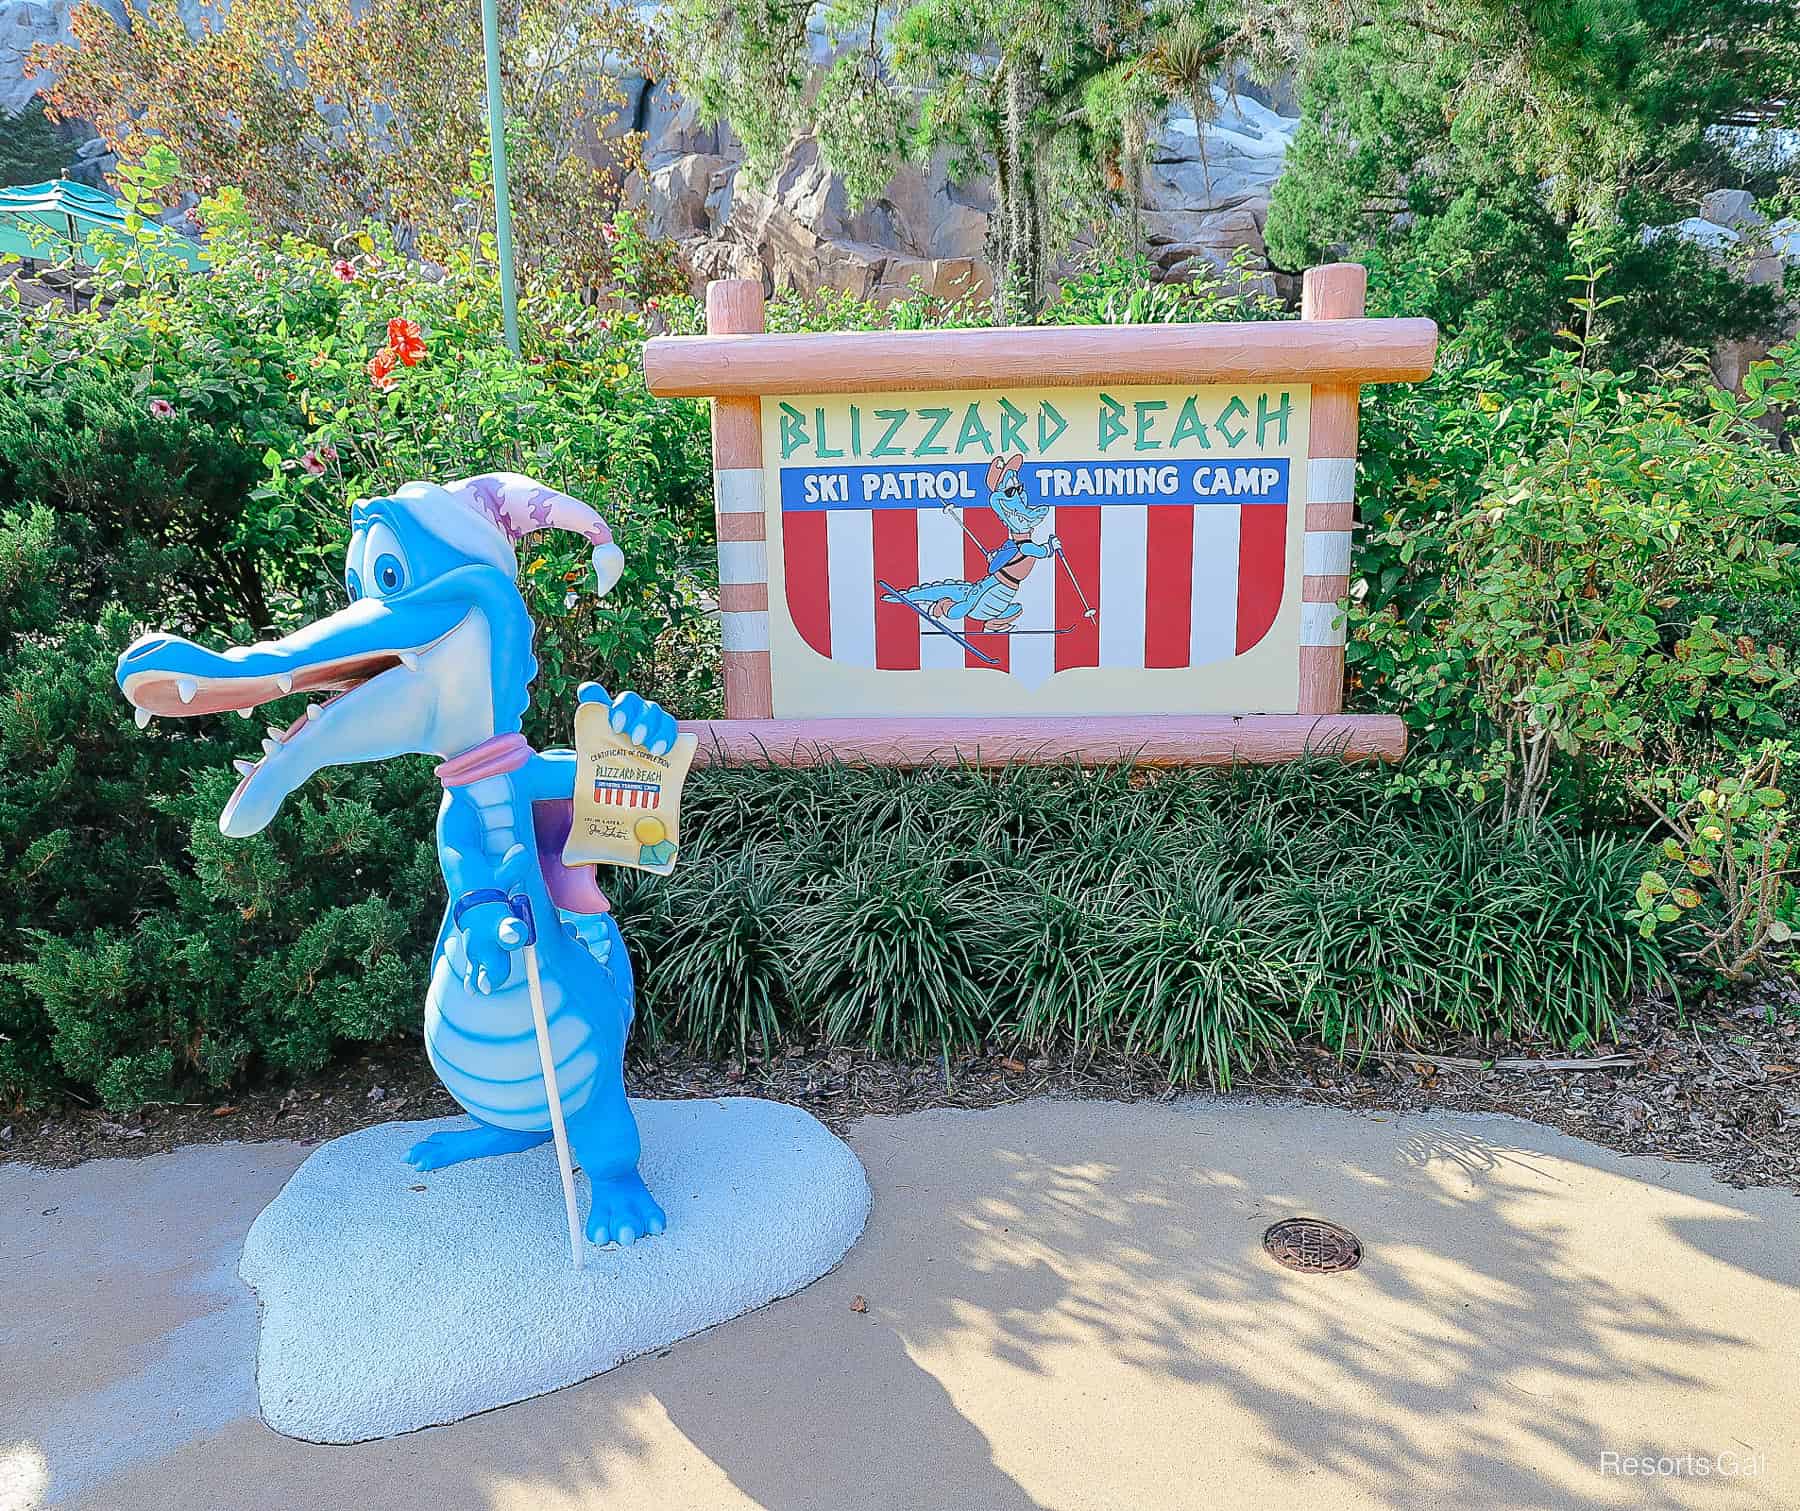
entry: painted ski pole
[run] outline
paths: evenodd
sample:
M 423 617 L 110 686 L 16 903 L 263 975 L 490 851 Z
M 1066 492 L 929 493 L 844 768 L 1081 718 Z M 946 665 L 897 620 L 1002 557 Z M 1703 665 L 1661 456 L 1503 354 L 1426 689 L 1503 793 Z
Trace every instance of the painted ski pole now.
M 515 917 L 513 930 L 503 923 L 501 930 L 514 936 L 505 942 L 516 943 L 521 935 L 527 982 L 542 1073 L 562 1184 L 572 1263 L 578 1271 L 583 1265 L 583 1242 L 569 1146 L 545 1008 L 536 947 L 537 934 L 530 898 L 521 893 L 508 900 Z
M 1091 605 L 1079 580 L 1068 562 L 1059 540 L 1055 546 L 1055 553 L 1082 603 L 1085 618 L 1093 619 L 1096 615 L 1096 611 Z

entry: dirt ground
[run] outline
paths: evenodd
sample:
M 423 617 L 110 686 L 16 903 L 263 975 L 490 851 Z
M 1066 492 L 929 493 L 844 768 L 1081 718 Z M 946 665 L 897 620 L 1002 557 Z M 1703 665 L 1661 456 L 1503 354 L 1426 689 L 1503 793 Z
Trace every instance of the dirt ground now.
M 1449 1041 L 1431 1048 L 1345 1061 L 1321 1048 L 1299 1046 L 1233 1082 L 1232 1092 L 1363 1110 L 1500 1112 L 1522 1117 L 1617 1150 L 1703 1164 L 1733 1186 L 1774 1185 L 1800 1190 L 1800 991 L 1789 985 L 1746 998 L 1690 1002 L 1684 1015 L 1667 1003 L 1644 1003 L 1621 1023 L 1616 1044 L 1567 1053 L 1543 1045 L 1487 1046 Z M 741 1066 L 706 1061 L 665 1046 L 636 1051 L 627 1074 L 632 1094 L 653 1097 L 755 1095 L 800 1105 L 840 1133 L 858 1117 L 943 1107 L 988 1108 L 1045 1096 L 1142 1101 L 1181 1094 L 1146 1058 L 1117 1054 L 1077 1057 L 994 1048 L 917 1060 L 887 1058 L 831 1046 L 792 1045 Z M 308 1145 L 378 1122 L 452 1115 L 459 1110 L 438 1082 L 418 1044 L 385 1046 L 343 1059 L 307 1083 L 248 1091 L 214 1103 L 153 1106 L 123 1117 L 73 1104 L 49 1114 L 19 1115 L 0 1125 L 0 1158 L 59 1168 L 93 1158 L 150 1155 L 188 1144 L 289 1139 Z

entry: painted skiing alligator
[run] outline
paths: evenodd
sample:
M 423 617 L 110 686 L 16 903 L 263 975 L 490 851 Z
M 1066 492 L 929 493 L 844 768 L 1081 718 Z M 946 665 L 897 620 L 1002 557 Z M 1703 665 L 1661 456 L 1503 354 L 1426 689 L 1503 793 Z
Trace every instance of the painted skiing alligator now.
M 259 761 L 237 763 L 242 776 L 218 820 L 225 835 L 248 836 L 268 825 L 286 796 L 321 768 L 423 752 L 443 757 L 436 843 L 450 898 L 433 954 L 425 1017 L 427 1054 L 445 1086 L 475 1120 L 474 1128 L 436 1133 L 412 1148 L 408 1160 L 421 1171 L 544 1143 L 551 1129 L 524 970 L 512 957 L 526 939 L 512 902 L 523 895 L 542 926 L 537 943 L 557 1079 L 572 1149 L 592 1182 L 588 1239 L 625 1244 L 663 1230 L 665 1217 L 638 1174 L 639 1138 L 623 1087 L 622 1058 L 633 1012 L 633 980 L 625 946 L 589 867 L 565 868 L 559 854 L 571 820 L 575 759 L 571 750 L 533 751 L 519 732 L 536 668 L 532 625 L 517 586 L 513 542 L 542 527 L 574 530 L 590 541 L 601 594 L 617 583 L 624 561 L 605 524 L 585 504 L 515 474 L 493 474 L 440 486 L 419 481 L 353 506 L 345 575 L 349 606 L 282 639 L 215 652 L 166 633 L 146 636 L 124 651 L 116 675 L 139 720 L 240 712 L 295 693 L 331 693 L 283 730 L 271 726 Z M 675 720 L 654 703 L 587 684 L 579 697 L 610 704 L 610 723 L 646 749 L 665 754 L 676 736 Z

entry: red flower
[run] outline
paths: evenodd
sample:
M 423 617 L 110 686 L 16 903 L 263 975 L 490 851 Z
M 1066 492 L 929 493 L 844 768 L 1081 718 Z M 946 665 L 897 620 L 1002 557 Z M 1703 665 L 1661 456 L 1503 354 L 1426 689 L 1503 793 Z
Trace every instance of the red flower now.
M 356 275 L 354 267 L 347 259 L 337 259 L 331 265 L 331 270 L 338 279 L 345 283 L 354 282 Z
M 395 369 L 399 359 L 392 347 L 384 347 L 367 363 L 367 371 L 375 387 L 379 390 L 386 391 L 392 389 L 398 380 Z
M 302 467 L 309 475 L 316 476 L 323 475 L 327 469 L 325 462 L 316 450 L 310 449 L 305 452 L 300 460 Z
M 414 366 L 426 352 L 419 325 L 411 320 L 397 318 L 388 321 L 387 332 L 388 345 L 402 365 Z
M 169 419 L 175 416 L 176 411 L 171 402 L 161 398 L 155 398 L 150 400 L 147 407 L 150 415 L 158 419 Z

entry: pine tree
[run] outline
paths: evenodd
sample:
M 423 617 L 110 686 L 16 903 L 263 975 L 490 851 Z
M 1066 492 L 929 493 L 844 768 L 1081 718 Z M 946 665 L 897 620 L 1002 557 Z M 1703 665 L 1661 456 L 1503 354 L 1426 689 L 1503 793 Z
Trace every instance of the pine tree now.
M 1768 290 L 1747 290 L 1676 242 L 1637 246 L 1636 228 L 1691 215 L 1701 192 L 1735 180 L 1718 127 L 1794 96 L 1800 81 L 1800 10 L 1759 0 L 1560 0 L 1506 5 L 1497 0 L 1361 0 L 1353 9 L 1315 27 L 1299 78 L 1303 120 L 1274 195 L 1265 235 L 1274 261 L 1293 269 L 1349 248 L 1393 267 L 1441 320 L 1459 321 L 1477 306 L 1516 338 L 1560 325 L 1572 227 L 1609 227 L 1622 256 L 1612 287 L 1631 307 L 1611 321 L 1636 320 L 1638 353 L 1744 330 L 1771 312 Z
M 34 98 L 17 112 L 0 111 L 0 187 L 36 183 L 62 176 L 72 156 L 69 144 L 60 138 L 47 120 L 42 100 Z

